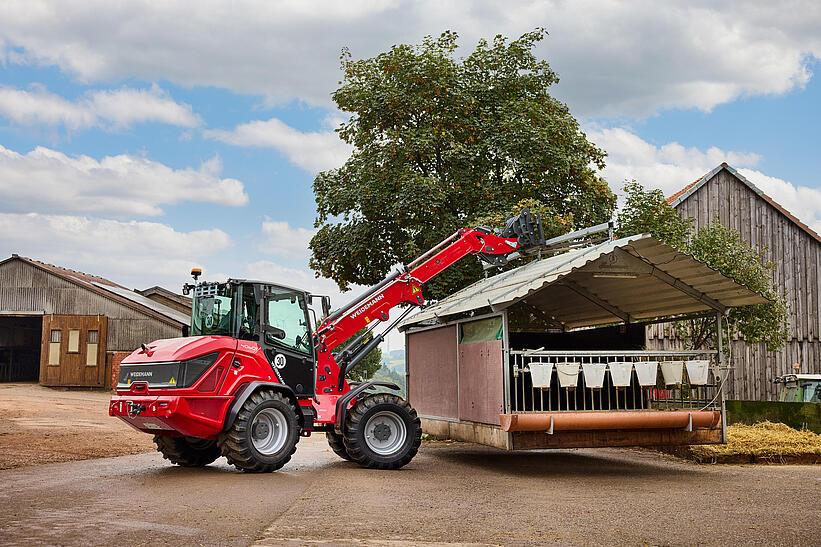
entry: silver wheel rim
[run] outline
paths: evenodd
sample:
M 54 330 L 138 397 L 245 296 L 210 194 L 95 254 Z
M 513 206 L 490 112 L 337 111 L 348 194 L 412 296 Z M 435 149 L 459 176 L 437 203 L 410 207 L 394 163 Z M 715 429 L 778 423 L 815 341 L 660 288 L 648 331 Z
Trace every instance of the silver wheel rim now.
M 288 434 L 288 425 L 286 417 L 280 410 L 272 408 L 265 408 L 255 415 L 251 425 L 251 437 L 253 445 L 258 452 L 264 455 L 271 455 L 276 453 L 282 449 L 285 444 Z
M 370 450 L 379 455 L 386 456 L 391 455 L 399 451 L 406 441 L 407 435 L 407 429 L 404 421 L 400 416 L 393 412 L 387 411 L 382 411 L 376 413 L 367 420 L 364 431 L 366 444 Z

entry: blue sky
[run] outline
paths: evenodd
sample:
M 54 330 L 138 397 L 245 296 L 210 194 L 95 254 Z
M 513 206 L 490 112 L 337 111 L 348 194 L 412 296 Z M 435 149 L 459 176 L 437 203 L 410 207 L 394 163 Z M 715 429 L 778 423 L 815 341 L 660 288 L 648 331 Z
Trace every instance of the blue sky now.
M 329 100 L 339 78 L 339 49 L 350 46 L 354 57 L 371 56 L 399 42 L 418 43 L 424 35 L 456 30 L 465 54 L 482 38 L 518 35 L 540 25 L 551 33 L 538 51 L 562 77 L 554 93 L 570 105 L 591 139 L 610 154 L 604 175 L 615 189 L 628 177 L 671 193 L 726 160 L 811 226 L 821 228 L 821 82 L 813 74 L 821 69 L 821 11 L 815 2 L 795 2 L 794 16 L 764 2 L 739 8 L 724 2 L 653 3 L 569 2 L 532 0 L 510 3 L 453 1 L 237 2 L 232 6 L 192 2 L 56 2 L 29 0 L 0 4 L 0 170 L 0 256 L 17 253 L 112 278 L 133 288 L 161 284 L 177 290 L 193 264 L 204 266 L 207 277 L 261 277 L 335 295 L 334 283 L 314 277 L 307 267 L 307 247 L 315 214 L 311 185 L 315 172 L 342 164 L 349 151 L 331 131 L 343 116 Z

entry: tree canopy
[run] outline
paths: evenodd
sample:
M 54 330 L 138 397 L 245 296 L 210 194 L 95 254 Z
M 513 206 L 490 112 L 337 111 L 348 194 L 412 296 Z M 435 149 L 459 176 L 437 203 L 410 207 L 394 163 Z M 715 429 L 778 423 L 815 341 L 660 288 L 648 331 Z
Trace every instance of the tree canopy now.
M 765 343 L 768 350 L 776 350 L 782 347 L 787 338 L 786 319 L 786 304 L 772 285 L 773 263 L 764 259 L 763 250 L 753 249 L 743 240 L 737 231 L 717 223 L 695 230 L 690 219 L 682 219 L 673 207 L 669 205 L 660 190 L 647 190 L 634 180 L 625 184 L 625 204 L 618 216 L 619 232 L 622 236 L 640 233 L 649 233 L 675 248 L 687 253 L 716 270 L 768 298 L 770 303 L 735 308 L 730 311 L 727 323 L 729 335 L 741 334 L 748 343 Z M 716 329 L 714 318 L 702 318 L 694 320 L 677 322 L 675 326 L 676 334 L 682 337 L 694 348 L 714 346 Z
M 588 141 L 567 106 L 550 95 L 549 90 L 559 80 L 546 61 L 536 58 L 532 48 L 547 35 L 541 28 L 512 41 L 498 35 L 492 42 L 481 40 L 469 56 L 457 59 L 457 33 L 446 32 L 437 38 L 426 37 L 420 45 L 398 45 L 372 58 L 355 60 L 347 49 L 341 55 L 343 78 L 333 97 L 339 109 L 352 115 L 336 132 L 355 149 L 342 167 L 319 173 L 314 182 L 318 230 L 311 242 L 311 267 L 345 289 L 351 284 L 369 285 L 380 281 L 396 263 L 407 263 L 461 227 L 502 221 L 526 206 L 543 215 L 547 237 L 610 219 L 616 200 L 605 181 L 593 169 L 604 167 L 604 152 Z M 478 262 L 466 260 L 425 286 L 428 298 L 440 298 L 481 277 Z

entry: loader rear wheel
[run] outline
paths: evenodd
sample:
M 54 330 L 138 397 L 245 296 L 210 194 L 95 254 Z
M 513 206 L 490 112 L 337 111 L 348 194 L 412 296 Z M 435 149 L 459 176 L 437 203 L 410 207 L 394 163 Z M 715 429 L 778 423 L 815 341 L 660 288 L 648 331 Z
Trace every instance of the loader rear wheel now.
M 421 423 L 415 411 L 408 402 L 397 396 L 389 394 L 375 394 L 359 400 L 349 412 L 344 435 L 344 446 L 351 459 L 364 467 L 383 469 L 398 469 L 410 462 L 416 454 L 421 443 Z
M 336 454 L 343 459 L 348 461 L 352 461 L 351 457 L 348 453 L 344 445 L 344 440 L 342 435 L 340 435 L 333 431 L 328 431 L 326 434 L 326 438 L 330 447 L 333 451 Z
M 269 390 L 254 392 L 244 403 L 231 427 L 220 436 L 219 444 L 223 455 L 227 458 L 229 463 L 243 471 L 256 473 L 271 472 L 281 468 L 290 460 L 295 451 L 300 432 L 296 410 L 293 404 L 288 398 L 277 392 Z
M 216 441 L 204 439 L 155 435 L 154 440 L 158 451 L 173 464 L 185 467 L 201 467 L 210 464 L 220 457 L 220 450 Z

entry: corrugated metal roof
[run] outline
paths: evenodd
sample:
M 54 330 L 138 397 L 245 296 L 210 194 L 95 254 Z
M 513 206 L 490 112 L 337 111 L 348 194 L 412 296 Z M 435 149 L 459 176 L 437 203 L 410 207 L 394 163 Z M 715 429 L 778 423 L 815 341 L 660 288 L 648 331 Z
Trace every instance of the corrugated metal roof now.
M 131 291 L 125 287 L 105 278 L 57 266 L 12 253 L 12 256 L 0 262 L 0 266 L 11 261 L 21 261 L 34 267 L 84 288 L 97 294 L 113 300 L 123 305 L 166 323 L 176 325 L 189 325 L 189 317 Z M 134 293 L 142 299 L 131 298 Z M 143 299 L 151 303 L 151 305 L 144 304 Z
M 614 323 L 627 318 L 631 321 L 660 318 L 711 310 L 713 305 L 732 307 L 767 302 L 763 297 L 693 258 L 670 247 L 647 235 L 638 235 L 607 242 L 534 261 L 520 267 L 477 282 L 459 291 L 404 321 L 400 328 L 437 320 L 446 321 L 448 317 L 488 307 L 495 311 L 504 309 L 519 301 L 525 300 L 570 328 Z
M 94 285 L 108 292 L 113 293 L 134 303 L 150 309 L 155 312 L 184 325 L 188 325 L 190 318 L 189 316 L 138 293 L 118 286 L 112 286 L 97 282 L 93 282 Z

